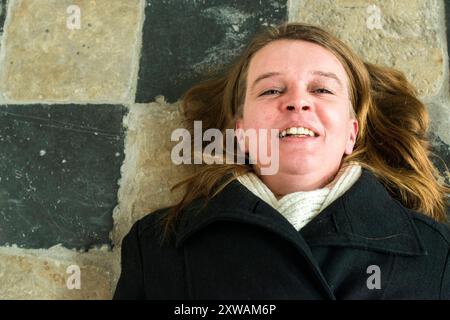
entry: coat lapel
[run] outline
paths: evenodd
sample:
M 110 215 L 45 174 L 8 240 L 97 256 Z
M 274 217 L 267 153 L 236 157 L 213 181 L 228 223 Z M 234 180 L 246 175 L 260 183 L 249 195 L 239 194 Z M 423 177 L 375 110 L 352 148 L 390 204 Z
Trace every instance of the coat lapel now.
M 311 268 L 316 279 L 325 295 L 331 299 L 335 299 L 334 295 L 326 280 L 317 264 L 308 245 L 300 233 L 277 211 L 269 205 L 254 195 L 237 181 L 233 181 L 221 192 L 202 209 L 201 201 L 192 205 L 188 211 L 183 214 L 180 224 L 180 230 L 176 242 L 177 247 L 181 246 L 189 237 L 216 221 L 235 221 L 255 225 L 277 234 L 292 244 L 308 263 L 309 268 Z
M 369 250 L 391 254 L 408 256 L 427 255 L 426 250 L 409 213 L 398 201 L 392 198 L 384 187 L 370 171 L 363 169 L 361 177 L 355 183 L 344 195 L 335 201 L 300 231 L 310 246 L 332 246 L 351 247 L 365 250 Z
M 308 263 L 323 291 L 329 298 L 336 299 L 320 269 L 316 260 L 311 252 L 311 248 L 319 246 L 335 246 L 374 251 L 402 255 L 427 255 L 424 247 L 412 220 L 404 207 L 397 201 L 390 197 L 385 188 L 370 171 L 363 169 L 361 176 L 349 190 L 325 209 L 299 232 L 277 211 L 252 193 L 237 181 L 231 182 L 217 195 L 204 206 L 202 200 L 195 201 L 184 213 L 180 221 L 176 243 L 179 248 L 186 240 L 200 230 L 217 221 L 234 221 L 255 225 L 275 233 L 292 244 Z

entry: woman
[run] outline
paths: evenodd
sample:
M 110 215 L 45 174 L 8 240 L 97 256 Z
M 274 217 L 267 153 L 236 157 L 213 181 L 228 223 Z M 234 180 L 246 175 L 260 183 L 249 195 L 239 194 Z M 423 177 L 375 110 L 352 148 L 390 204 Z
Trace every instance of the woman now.
M 279 155 L 279 170 L 271 175 L 261 174 L 263 165 L 244 136 L 238 136 L 239 146 L 255 163 L 202 166 L 195 175 L 183 183 L 187 193 L 177 206 L 152 213 L 136 223 L 122 242 L 122 272 L 115 293 L 117 299 L 450 299 L 450 230 L 444 223 L 447 186 L 438 185 L 431 162 L 427 137 L 428 117 L 425 107 L 418 99 L 413 88 L 400 72 L 365 63 L 344 44 L 320 28 L 301 24 L 287 24 L 276 28 L 271 27 L 255 38 L 225 76 L 194 87 L 184 96 L 183 105 L 187 121 L 201 120 L 204 128 L 235 129 L 279 129 L 278 149 L 269 151 L 272 158 Z

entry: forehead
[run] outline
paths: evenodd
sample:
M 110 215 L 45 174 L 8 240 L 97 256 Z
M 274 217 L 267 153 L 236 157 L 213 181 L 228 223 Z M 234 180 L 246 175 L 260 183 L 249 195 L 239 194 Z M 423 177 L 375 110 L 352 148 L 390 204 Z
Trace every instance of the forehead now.
M 248 80 L 251 81 L 258 77 L 261 74 L 269 72 L 277 72 L 285 74 L 292 74 L 299 75 L 313 71 L 331 72 L 336 74 L 344 84 L 348 84 L 346 71 L 336 56 L 328 50 L 317 44 L 301 40 L 277 40 L 270 43 L 255 53 L 250 62 L 248 73 Z

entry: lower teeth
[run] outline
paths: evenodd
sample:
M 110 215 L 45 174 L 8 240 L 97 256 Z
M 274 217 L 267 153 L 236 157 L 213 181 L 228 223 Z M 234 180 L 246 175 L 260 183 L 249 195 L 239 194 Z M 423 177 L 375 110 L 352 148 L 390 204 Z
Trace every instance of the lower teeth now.
M 309 137 L 309 135 L 299 134 L 296 134 L 292 135 L 287 135 L 284 137 L 295 136 L 302 136 Z
M 307 137 L 311 137 L 310 135 L 302 134 L 288 134 L 284 136 L 280 135 L 279 134 L 279 138 L 289 137 L 292 136 Z

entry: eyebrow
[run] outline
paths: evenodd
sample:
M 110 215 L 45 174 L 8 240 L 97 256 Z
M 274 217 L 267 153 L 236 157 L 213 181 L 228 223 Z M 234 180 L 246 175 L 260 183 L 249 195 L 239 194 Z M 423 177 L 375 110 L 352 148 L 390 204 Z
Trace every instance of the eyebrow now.
M 267 72 L 269 73 L 265 73 L 257 77 L 254 81 L 251 87 L 252 92 L 253 91 L 258 82 L 262 81 L 262 80 L 275 76 L 282 74 L 278 72 Z
M 340 87 L 344 87 L 342 82 L 335 73 L 316 70 L 315 71 L 311 71 L 310 74 L 322 77 L 325 77 L 330 78 L 336 81 Z M 282 73 L 276 72 L 268 72 L 263 74 L 262 74 L 255 79 L 251 87 L 252 92 L 253 91 L 258 82 L 271 77 L 280 75 Z
M 342 82 L 338 77 L 337 75 L 331 72 L 317 71 L 311 71 L 310 74 L 319 76 L 324 77 L 330 78 L 336 81 L 340 87 L 343 87 L 343 83 Z

